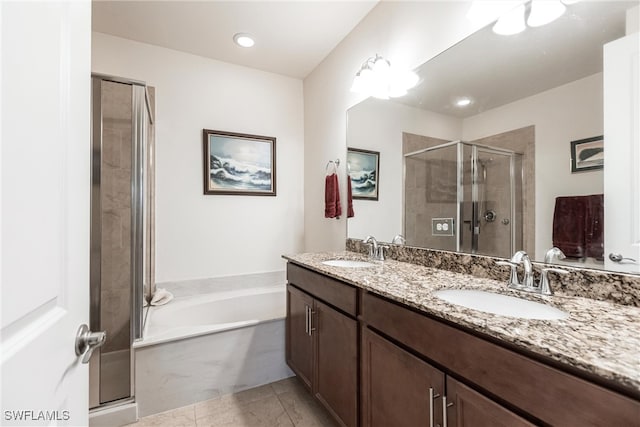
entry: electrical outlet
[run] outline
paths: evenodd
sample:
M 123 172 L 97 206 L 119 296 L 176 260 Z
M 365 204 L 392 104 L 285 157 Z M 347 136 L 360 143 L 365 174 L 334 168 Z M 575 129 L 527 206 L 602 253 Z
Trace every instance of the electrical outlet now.
M 454 218 L 432 218 L 432 236 L 454 236 Z

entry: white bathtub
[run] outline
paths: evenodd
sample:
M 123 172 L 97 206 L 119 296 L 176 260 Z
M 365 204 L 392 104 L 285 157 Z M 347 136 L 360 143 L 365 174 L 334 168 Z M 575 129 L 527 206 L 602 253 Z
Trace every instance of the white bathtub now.
M 217 332 L 255 325 L 259 323 L 286 318 L 286 291 L 283 285 L 246 289 L 179 298 L 163 306 L 150 307 L 147 314 L 143 335 L 143 340 L 135 343 L 133 347 L 140 347 Z
M 135 343 L 135 393 L 139 413 L 141 417 L 272 382 L 293 375 L 285 363 L 284 345 L 286 306 L 285 285 L 276 285 L 178 298 L 164 306 L 150 308 L 145 323 L 143 340 Z

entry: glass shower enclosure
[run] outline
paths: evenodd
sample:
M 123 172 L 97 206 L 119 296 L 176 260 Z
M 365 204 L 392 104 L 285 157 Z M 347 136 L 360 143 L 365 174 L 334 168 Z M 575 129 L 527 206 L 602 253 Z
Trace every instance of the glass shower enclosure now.
M 92 151 L 90 288 L 90 328 L 94 331 L 106 331 L 106 343 L 94 352 L 90 360 L 90 408 L 131 401 L 134 395 L 134 364 L 132 344 L 134 340 L 141 338 L 143 322 L 143 299 L 153 291 L 153 255 L 154 159 L 153 90 L 141 82 L 116 77 L 93 74 L 92 79 L 92 133 L 91 137 Z
M 523 154 L 499 148 L 486 146 L 460 141 L 455 141 L 404 154 L 404 230 L 408 245 L 494 256 L 508 257 L 523 246 Z

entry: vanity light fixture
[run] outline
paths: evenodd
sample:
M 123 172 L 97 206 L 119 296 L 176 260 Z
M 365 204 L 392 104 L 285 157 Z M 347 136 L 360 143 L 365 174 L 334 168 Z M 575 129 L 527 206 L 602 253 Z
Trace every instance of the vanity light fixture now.
M 502 35 L 512 35 L 520 33 L 526 29 L 525 20 L 525 15 L 526 9 L 525 4 L 520 4 L 501 16 L 493 27 L 493 31 L 497 34 Z
M 392 68 L 390 62 L 376 53 L 376 56 L 368 58 L 362 65 L 360 70 L 356 74 L 351 89 L 352 92 L 368 95 L 381 99 L 386 99 L 403 96 L 410 89 L 418 83 L 419 78 L 413 71 L 399 71 Z
M 242 47 L 247 48 L 254 46 L 255 42 L 253 38 L 250 34 L 246 33 L 236 33 L 233 37 L 234 42 L 238 45 Z
M 560 0 L 532 0 L 530 13 L 527 22 L 530 27 L 537 27 L 545 25 L 557 19 L 564 14 L 566 7 Z
M 472 5 L 466 17 L 472 20 L 485 15 L 482 14 L 494 13 L 498 10 L 498 19 L 493 28 L 494 32 L 501 35 L 511 35 L 519 33 L 525 30 L 527 25 L 531 27 L 537 27 L 545 25 L 552 22 L 562 16 L 566 10 L 566 5 L 576 4 L 581 0 L 530 0 L 530 9 L 525 25 L 525 16 L 527 13 L 527 4 L 529 1 L 521 0 L 503 0 L 504 7 L 510 7 L 506 12 L 502 13 L 490 2 L 475 0 Z

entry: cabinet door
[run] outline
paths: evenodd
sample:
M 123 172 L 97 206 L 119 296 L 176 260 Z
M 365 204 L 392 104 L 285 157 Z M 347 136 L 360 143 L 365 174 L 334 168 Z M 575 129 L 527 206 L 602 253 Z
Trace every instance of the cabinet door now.
M 447 378 L 447 402 L 449 406 L 446 410 L 448 418 L 447 426 L 456 427 L 509 427 L 534 426 L 532 424 L 500 405 L 448 376 Z
M 308 316 L 309 316 L 313 306 L 313 298 L 307 294 L 290 285 L 287 285 L 287 307 L 286 330 L 286 359 L 289 366 L 306 385 L 310 389 L 313 376 L 313 337 L 309 328 Z
M 363 427 L 390 427 L 439 426 L 442 422 L 442 396 L 444 392 L 444 374 L 430 365 L 407 352 L 365 327 L 362 330 L 362 423 Z
M 357 427 L 358 409 L 358 348 L 357 321 L 316 300 L 314 313 L 312 317 L 313 333 L 316 337 L 316 373 L 313 391 L 315 395 L 323 404 L 344 426 Z

